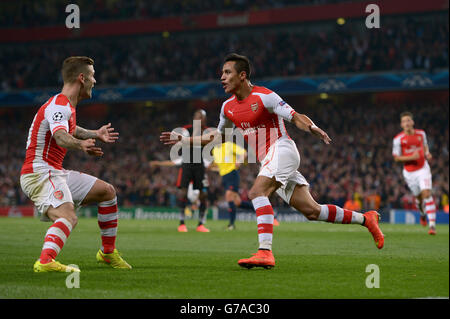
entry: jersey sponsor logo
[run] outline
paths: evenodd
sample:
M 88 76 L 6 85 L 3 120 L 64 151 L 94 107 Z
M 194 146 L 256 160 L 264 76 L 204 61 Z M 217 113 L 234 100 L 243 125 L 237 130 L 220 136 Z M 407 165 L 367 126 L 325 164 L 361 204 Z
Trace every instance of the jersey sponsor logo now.
M 57 122 L 62 120 L 63 118 L 63 114 L 60 112 L 55 112 L 52 117 L 53 121 Z
M 55 198 L 59 200 L 63 199 L 64 195 L 64 193 L 60 190 L 56 190 L 58 191 L 55 191 L 53 195 L 54 195 Z
M 281 106 L 285 105 L 287 103 L 284 101 L 280 101 L 279 104 Z
M 258 109 L 258 103 L 254 103 L 250 105 L 252 106 L 251 107 L 252 111 L 256 113 Z
M 241 127 L 245 129 L 250 128 L 251 128 L 251 126 L 250 122 L 241 122 Z
M 417 150 L 419 150 L 420 152 L 421 148 L 413 145 L 409 147 L 404 149 L 405 153 L 412 153 L 416 151 Z
M 228 113 L 232 114 L 230 115 L 233 116 L 233 112 L 230 110 L 228 110 Z

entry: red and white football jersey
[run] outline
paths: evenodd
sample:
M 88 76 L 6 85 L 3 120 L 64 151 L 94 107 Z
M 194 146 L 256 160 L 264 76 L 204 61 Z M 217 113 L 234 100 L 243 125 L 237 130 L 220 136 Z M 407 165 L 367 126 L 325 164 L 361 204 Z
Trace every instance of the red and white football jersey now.
M 240 101 L 234 95 L 223 103 L 221 110 L 218 131 L 224 135 L 226 128 L 239 128 L 250 146 L 257 151 L 258 160 L 262 161 L 271 145 L 277 140 L 284 137 L 290 138 L 287 132 L 284 124 L 284 120 L 291 121 L 295 110 L 284 101 L 274 92 L 264 87 L 254 86 L 248 97 Z
M 56 131 L 62 129 L 66 130 L 69 134 L 73 135 L 76 127 L 76 114 L 75 109 L 70 103 L 67 97 L 61 93 L 52 97 L 43 105 L 40 108 L 35 116 L 29 131 L 26 148 L 26 157 L 21 171 L 21 175 L 43 170 L 46 171 L 53 169 L 61 170 L 63 161 L 67 150 L 57 145 L 53 135 Z
M 419 151 L 420 159 L 412 161 L 404 162 L 404 166 L 405 170 L 410 172 L 418 170 L 422 168 L 426 163 L 424 146 L 428 146 L 427 142 L 426 133 L 422 130 L 418 129 L 414 129 L 414 133 L 412 135 L 408 135 L 402 132 L 395 136 L 393 140 L 393 156 L 406 156 L 411 155 L 417 150 Z

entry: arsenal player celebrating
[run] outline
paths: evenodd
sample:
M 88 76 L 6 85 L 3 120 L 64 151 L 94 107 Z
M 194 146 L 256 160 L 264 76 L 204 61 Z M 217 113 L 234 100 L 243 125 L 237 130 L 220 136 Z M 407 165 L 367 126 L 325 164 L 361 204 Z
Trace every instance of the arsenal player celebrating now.
M 426 134 L 423 130 L 414 129 L 413 115 L 409 112 L 403 112 L 400 116 L 402 132 L 395 136 L 393 140 L 393 154 L 395 162 L 402 162 L 404 166 L 403 171 L 403 176 L 410 190 L 416 198 L 416 202 L 421 214 L 421 225 L 427 226 L 426 216 L 428 217 L 429 231 L 430 236 L 436 234 L 435 226 L 436 212 L 436 206 L 431 194 L 432 184 L 432 177 L 429 164 L 426 160 L 431 160 L 432 156 L 429 151 Z
M 94 62 L 90 57 L 76 56 L 65 59 L 62 67 L 63 87 L 61 93 L 50 98 L 45 104 L 41 106 L 36 114 L 29 130 L 24 163 L 22 167 L 20 181 L 21 187 L 24 192 L 33 202 L 42 221 L 53 221 L 46 234 L 40 257 L 34 264 L 34 272 L 52 272 L 81 271 L 77 268 L 67 266 L 55 260 L 77 223 L 76 208 L 82 205 L 98 203 L 98 223 L 100 230 L 102 245 L 96 256 L 98 262 L 105 263 L 114 268 L 131 269 L 130 265 L 124 261 L 115 247 L 115 242 L 117 233 L 118 213 L 116 192 L 113 186 L 93 176 L 75 171 L 65 170 L 62 165 L 67 149 L 78 150 L 92 156 L 103 156 L 103 150 L 95 145 L 96 139 L 105 143 L 114 143 L 118 138 L 119 133 L 115 132 L 110 123 L 96 130 L 88 130 L 76 125 L 76 106 L 81 100 L 92 98 L 92 89 L 96 82 L 94 75 Z
M 376 211 L 371 211 L 364 214 L 340 208 L 334 205 L 320 205 L 314 200 L 309 191 L 309 184 L 298 170 L 300 163 L 300 156 L 295 143 L 288 135 L 284 124 L 284 120 L 291 122 L 299 129 L 310 133 L 321 139 L 326 145 L 332 141 L 327 134 L 313 123 L 307 116 L 298 113 L 274 92 L 266 88 L 251 84 L 250 79 L 251 72 L 249 58 L 236 54 L 230 54 L 225 59 L 222 69 L 221 82 L 226 93 L 233 95 L 222 104 L 217 135 L 221 136 L 223 141 L 228 130 L 235 128 L 239 129 L 249 143 L 257 152 L 257 156 L 261 166 L 259 173 L 249 193 L 249 197 L 252 201 L 257 216 L 259 248 L 256 254 L 249 258 L 239 260 L 238 264 L 245 268 L 259 267 L 270 268 L 275 266 L 275 260 L 272 251 L 273 228 L 274 212 L 268 197 L 275 192 L 292 207 L 302 213 L 310 220 L 317 220 L 335 223 L 364 225 L 371 233 L 379 250 L 384 246 L 384 236 L 378 225 L 379 215 Z M 200 137 L 186 137 L 170 132 L 162 132 L 160 139 L 164 144 L 174 144 L 180 141 L 184 143 L 197 143 L 208 144 L 216 138 L 207 133 Z

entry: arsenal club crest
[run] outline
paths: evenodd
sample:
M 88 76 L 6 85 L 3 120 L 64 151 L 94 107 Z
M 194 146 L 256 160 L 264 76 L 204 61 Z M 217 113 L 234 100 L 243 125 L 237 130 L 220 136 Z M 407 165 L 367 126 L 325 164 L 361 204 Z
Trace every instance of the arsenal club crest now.
M 254 103 L 250 105 L 252 106 L 251 107 L 252 111 L 256 113 L 258 109 L 258 103 Z
M 63 198 L 64 195 L 62 191 L 58 190 L 54 192 L 54 197 L 59 200 L 63 199 Z

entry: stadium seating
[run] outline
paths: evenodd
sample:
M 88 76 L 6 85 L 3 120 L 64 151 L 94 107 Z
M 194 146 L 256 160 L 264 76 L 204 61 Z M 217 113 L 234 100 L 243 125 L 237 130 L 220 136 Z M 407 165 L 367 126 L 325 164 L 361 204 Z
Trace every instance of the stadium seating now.
M 385 18 L 381 30 L 370 30 L 362 26 L 363 20 L 353 20 L 340 27 L 333 21 L 305 25 L 301 24 L 273 27 L 274 26 L 235 30 L 231 33 L 225 31 L 176 33 L 164 36 L 160 34 L 124 37 L 114 37 L 73 41 L 60 41 L 19 44 L 2 44 L 0 52 L 0 90 L 7 91 L 17 89 L 52 87 L 60 86 L 62 82 L 60 74 L 61 60 L 70 55 L 88 55 L 95 59 L 98 85 L 124 86 L 139 83 L 150 83 L 218 80 L 222 59 L 227 53 L 236 51 L 251 57 L 254 65 L 253 79 L 276 77 L 363 72 L 406 70 L 427 70 L 431 72 L 438 68 L 448 68 L 448 27 L 445 23 L 446 14 L 440 12 L 424 15 Z

